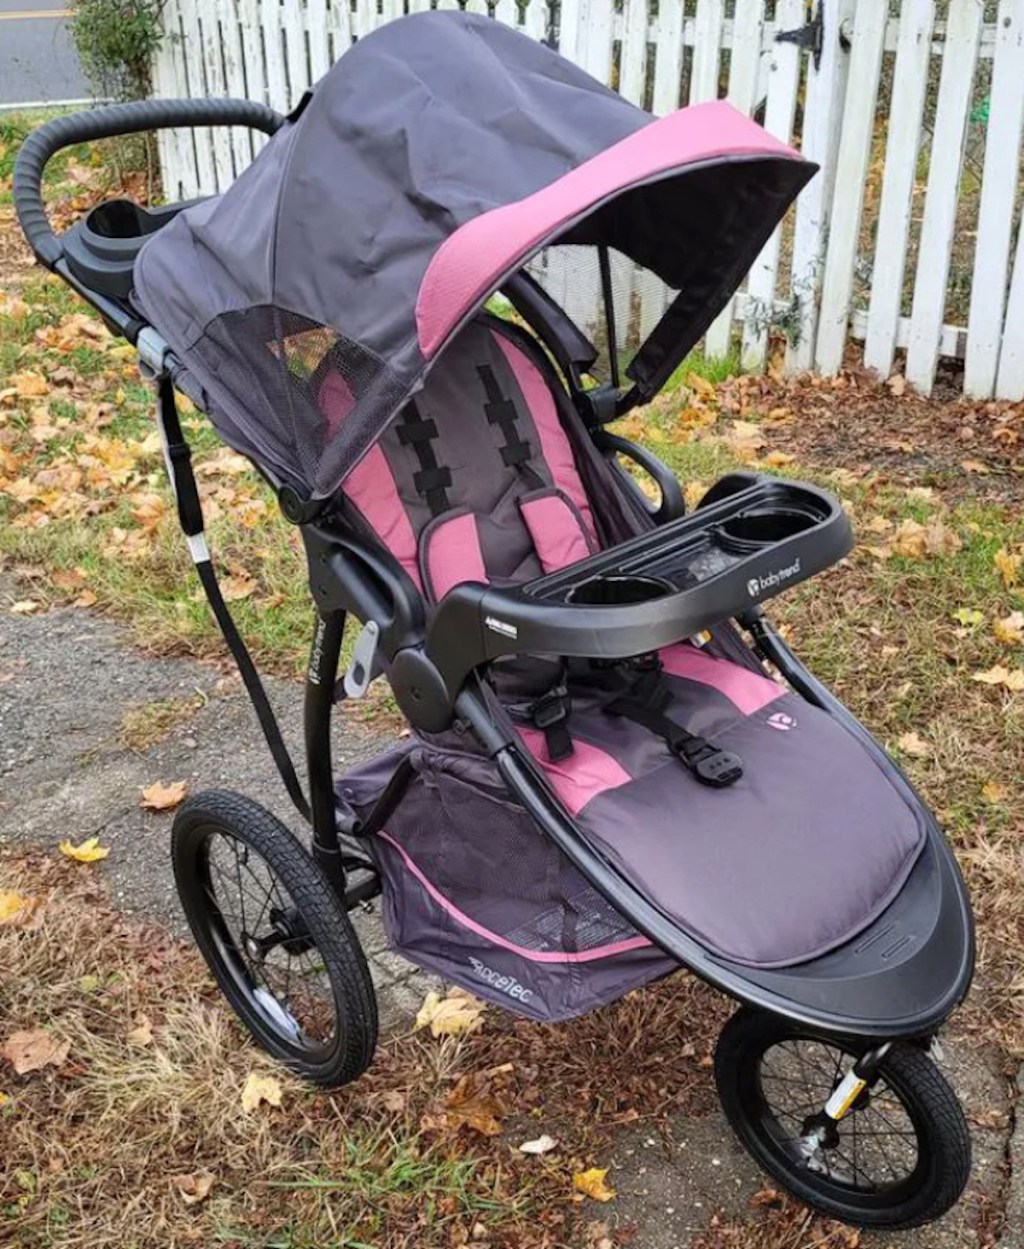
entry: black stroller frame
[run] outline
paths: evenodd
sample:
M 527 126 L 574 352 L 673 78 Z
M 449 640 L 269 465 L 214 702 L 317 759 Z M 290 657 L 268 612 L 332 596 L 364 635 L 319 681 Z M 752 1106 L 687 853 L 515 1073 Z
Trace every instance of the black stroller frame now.
M 698 512 L 684 516 L 676 478 L 651 453 L 604 429 L 601 415 L 622 413 L 629 401 L 576 389 L 577 403 L 590 409 L 590 434 L 606 457 L 630 456 L 656 478 L 663 491 L 655 529 L 572 570 L 509 589 L 456 585 L 428 622 L 421 595 L 395 559 L 258 467 L 303 535 L 317 616 L 305 687 L 304 733 L 309 795 L 306 801 L 251 660 L 221 598 L 204 538 L 199 498 L 174 405 L 174 381 L 182 363 L 128 302 L 132 265 L 141 239 L 96 239 L 79 224 L 59 239 L 49 226 L 41 196 L 43 168 L 56 151 L 75 143 L 168 126 L 245 125 L 273 134 L 285 120 L 266 107 L 241 101 L 154 101 L 108 107 L 47 123 L 30 137 L 17 160 L 14 191 L 19 218 L 37 258 L 96 308 L 112 331 L 138 346 L 141 370 L 155 385 L 169 468 L 181 522 L 210 602 L 237 661 L 290 796 L 312 827 L 312 854 L 346 912 L 378 895 L 381 883 L 358 842 L 382 828 L 400 802 L 413 774 L 400 765 L 370 814 L 361 823 L 339 809 L 331 751 L 331 727 L 346 618 L 353 616 L 367 634 L 348 671 L 349 683 L 363 689 L 372 675 L 374 650 L 386 661 L 395 698 L 413 726 L 433 734 L 457 722 L 477 737 L 516 799 L 578 870 L 642 934 L 685 967 L 754 1011 L 788 1023 L 794 1037 L 833 1037 L 852 1046 L 856 1087 L 841 1086 L 851 1105 L 862 1105 L 898 1042 L 922 1053 L 967 992 L 974 966 L 973 928 L 967 897 L 951 850 L 929 814 L 926 844 L 908 882 L 888 908 L 851 942 L 797 967 L 753 968 L 712 953 L 636 888 L 586 837 L 561 804 L 535 762 L 491 716 L 476 670 L 499 656 L 525 651 L 626 659 L 730 618 L 749 635 L 754 649 L 808 703 L 825 711 L 853 735 L 910 804 L 924 809 L 906 777 L 845 706 L 800 663 L 759 605 L 776 590 L 744 591 L 766 567 L 762 554 L 745 555 L 718 578 L 649 603 L 588 607 L 566 601 L 566 589 L 597 576 L 663 567 L 707 531 L 711 518 L 741 510 L 753 500 L 791 488 L 815 514 L 811 529 L 773 547 L 776 565 L 792 549 L 802 553 L 800 580 L 840 559 L 852 542 L 848 520 L 829 495 L 798 483 L 770 483 L 751 474 L 734 474 Z M 731 1119 L 757 1157 L 807 1200 L 850 1221 L 909 1224 L 929 1220 L 957 1199 L 966 1170 L 922 1206 L 899 1205 L 899 1218 L 836 1194 L 834 1176 L 796 1173 L 726 1104 Z M 572 359 L 535 288 L 511 279 L 517 309 L 574 381 Z M 832 1140 L 838 1116 L 822 1112 L 804 1124 L 804 1139 Z M 154 230 L 179 209 L 152 210 Z M 885 1077 L 898 1088 L 900 1071 Z

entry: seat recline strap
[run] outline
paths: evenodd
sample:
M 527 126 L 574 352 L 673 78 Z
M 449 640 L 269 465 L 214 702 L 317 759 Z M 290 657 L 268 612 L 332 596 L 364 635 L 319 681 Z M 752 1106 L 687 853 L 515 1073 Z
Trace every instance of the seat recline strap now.
M 477 371 L 486 394 L 485 414 L 489 423 L 498 425 L 505 439 L 505 444 L 501 449 L 502 459 L 506 466 L 516 470 L 531 490 L 544 487 L 544 482 L 529 463 L 532 456 L 532 450 L 530 442 L 521 438 L 517 423 L 518 415 L 514 402 L 503 394 L 492 369 L 488 364 L 477 365 Z
M 198 489 L 191 461 L 191 453 L 183 433 L 175 402 L 174 389 L 169 376 L 163 375 L 156 382 L 158 397 L 158 422 L 169 475 L 176 500 L 179 523 L 186 536 L 203 590 L 242 678 L 282 781 L 295 807 L 307 822 L 311 817 L 310 808 L 259 674 L 222 595 L 204 535 L 204 522 Z
M 451 470 L 438 464 L 432 442 L 438 438 L 437 424 L 431 419 L 423 419 L 413 399 L 406 406 L 397 429 L 399 441 L 414 450 L 420 462 L 420 470 L 414 474 L 413 482 L 418 493 L 425 498 L 432 515 L 436 517 L 451 509 L 446 491 L 452 486 Z
M 714 745 L 701 736 L 690 733 L 666 714 L 673 697 L 664 682 L 661 664 L 656 658 L 652 658 L 628 691 L 607 705 L 605 709 L 609 714 L 621 716 L 641 725 L 665 740 L 670 749 L 701 783 L 711 787 L 724 788 L 739 780 L 743 773 L 743 764 L 739 757 Z

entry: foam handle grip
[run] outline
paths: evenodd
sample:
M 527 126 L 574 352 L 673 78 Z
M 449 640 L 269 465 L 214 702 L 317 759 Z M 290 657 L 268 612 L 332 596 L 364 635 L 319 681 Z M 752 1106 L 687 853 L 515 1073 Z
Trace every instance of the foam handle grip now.
M 42 198 L 42 178 L 46 164 L 60 150 L 79 143 L 165 128 L 232 125 L 246 126 L 273 135 L 286 119 L 269 107 L 249 101 L 217 98 L 172 100 L 153 99 L 110 105 L 52 120 L 31 133 L 19 152 L 14 168 L 13 199 L 20 225 L 37 259 L 51 270 L 62 256 L 62 247 L 49 222 Z

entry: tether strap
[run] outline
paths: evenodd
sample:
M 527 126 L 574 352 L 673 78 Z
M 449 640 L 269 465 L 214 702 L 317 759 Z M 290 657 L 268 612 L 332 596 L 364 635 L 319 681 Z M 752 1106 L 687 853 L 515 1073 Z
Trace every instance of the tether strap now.
M 425 498 L 433 516 L 437 516 L 449 510 L 447 490 L 453 482 L 450 469 L 439 465 L 432 445 L 438 434 L 436 423 L 431 419 L 423 419 L 414 401 L 410 401 L 406 406 L 397 430 L 400 442 L 413 448 L 419 460 L 421 468 L 413 477 L 414 485 L 418 493 Z
M 738 756 L 715 746 L 702 737 L 691 733 L 668 717 L 667 710 L 673 696 L 663 683 L 660 664 L 655 664 L 642 673 L 627 693 L 606 706 L 606 712 L 632 720 L 664 739 L 672 751 L 700 782 L 712 787 L 727 787 L 743 776 L 743 765 Z
M 518 416 L 515 404 L 503 394 L 489 365 L 478 365 L 477 370 L 486 394 L 485 414 L 489 423 L 498 425 L 506 443 L 501 449 L 502 462 L 516 470 L 531 489 L 543 488 L 544 482 L 529 463 L 532 453 L 530 441 L 521 439 L 517 424 Z
M 182 431 L 170 377 L 164 376 L 157 381 L 159 405 L 158 416 L 168 469 L 177 504 L 179 522 L 186 537 L 204 592 L 245 685 L 280 776 L 295 807 L 306 820 L 310 820 L 310 809 L 261 679 L 245 644 L 237 629 L 220 589 L 204 535 L 204 524 L 199 493 L 191 462 L 191 453 Z

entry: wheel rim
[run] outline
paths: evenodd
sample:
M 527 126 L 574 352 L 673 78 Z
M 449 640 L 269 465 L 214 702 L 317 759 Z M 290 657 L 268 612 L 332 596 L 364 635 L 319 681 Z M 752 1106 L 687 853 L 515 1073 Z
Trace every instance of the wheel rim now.
M 219 829 L 206 835 L 199 849 L 198 864 L 205 903 L 203 921 L 220 962 L 234 983 L 249 1013 L 285 1048 L 309 1061 L 323 1061 L 337 1048 L 340 1030 L 339 1010 L 324 963 L 285 884 L 261 855 L 240 839 Z
M 803 1179 L 833 1201 L 866 1209 L 894 1206 L 911 1194 L 929 1163 L 926 1134 L 917 1120 L 913 1101 L 908 1105 L 900 1089 L 883 1072 L 839 1123 L 833 1123 L 822 1113 L 826 1100 L 859 1056 L 842 1046 L 816 1038 L 792 1037 L 768 1046 L 758 1057 L 753 1092 L 755 1128 L 769 1154 L 788 1172 L 798 1168 Z

